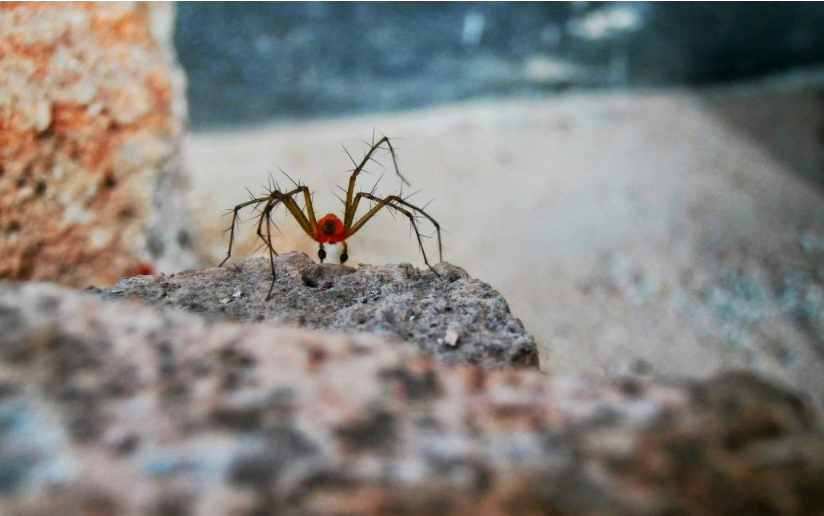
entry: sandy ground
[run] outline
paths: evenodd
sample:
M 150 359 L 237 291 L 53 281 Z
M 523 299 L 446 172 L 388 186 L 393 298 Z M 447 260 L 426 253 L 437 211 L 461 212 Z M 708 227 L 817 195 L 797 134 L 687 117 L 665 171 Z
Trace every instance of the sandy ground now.
M 270 170 L 286 184 L 277 167 L 315 189 L 318 215 L 341 210 L 334 185 L 345 185 L 351 164 L 340 144 L 360 158 L 374 129 L 398 139 L 400 169 L 420 193 L 412 198 L 422 203 L 434 198 L 429 210 L 444 226 L 445 259 L 498 288 L 541 345 L 544 370 L 616 375 L 632 372 L 703 377 L 722 369 L 749 368 L 762 371 L 808 392 L 820 405 L 824 399 L 824 167 L 822 81 L 816 77 L 718 89 L 608 94 L 570 94 L 546 100 L 482 101 L 406 113 L 367 116 L 342 120 L 280 124 L 226 133 L 194 133 L 185 144 L 185 160 L 193 182 L 190 201 L 200 223 L 209 261 L 217 265 L 225 252 L 226 209 L 247 198 L 244 187 L 260 192 Z M 350 240 L 350 260 L 356 263 L 422 262 L 406 222 L 383 213 Z M 302 250 L 316 257 L 316 245 L 280 214 L 278 250 Z M 358 187 L 369 190 L 382 169 L 372 165 Z M 389 170 L 378 191 L 391 194 L 400 186 Z M 253 226 L 245 226 L 240 256 L 252 249 Z M 436 247 L 429 242 L 430 256 L 436 256 Z

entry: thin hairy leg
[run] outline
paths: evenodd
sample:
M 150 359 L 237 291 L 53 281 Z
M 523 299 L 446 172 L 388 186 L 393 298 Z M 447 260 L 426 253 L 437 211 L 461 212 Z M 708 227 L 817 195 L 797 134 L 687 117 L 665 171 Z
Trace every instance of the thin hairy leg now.
M 272 223 L 271 218 L 271 209 L 266 212 L 267 240 L 270 260 L 271 272 L 272 277 L 269 290 L 265 299 L 268 301 L 271 299 L 272 293 L 276 280 L 276 275 L 274 259 L 277 254 L 271 242 L 271 227 Z
M 258 198 L 247 201 L 236 206 L 232 210 L 233 214 L 231 227 L 229 229 L 230 237 L 227 255 L 218 267 L 222 267 L 231 256 L 232 249 L 234 242 L 234 237 L 235 229 L 238 224 L 238 219 L 240 210 L 253 204 L 258 204 L 269 201 L 270 197 L 261 197 L 263 198 Z
M 279 255 L 272 244 L 271 227 L 274 224 L 271 218 L 271 214 L 278 205 L 282 203 L 295 218 L 307 234 L 313 237 L 314 227 L 306 217 L 292 196 L 306 187 L 301 187 L 286 194 L 282 194 L 278 191 L 274 191 L 270 199 L 262 211 L 258 221 L 257 230 L 257 236 L 263 241 L 267 248 L 269 254 L 271 271 L 272 277 L 270 287 L 266 297 L 267 301 L 271 299 L 272 292 L 276 281 L 276 273 L 274 257 Z M 307 206 L 312 220 L 314 220 L 314 211 L 313 213 L 311 203 Z M 265 223 L 266 233 L 264 236 L 263 229 Z
M 270 226 L 272 223 L 271 218 L 271 214 L 274 210 L 282 201 L 281 199 L 270 199 L 269 201 L 262 211 L 260 216 L 259 216 L 256 233 L 259 239 L 262 240 L 268 249 L 273 263 L 273 257 L 279 254 L 275 251 L 271 242 L 271 235 Z M 263 231 L 264 221 L 266 224 L 266 236 L 264 236 Z M 273 272 L 274 270 L 274 264 L 272 263 Z
M 306 220 L 309 230 L 302 223 L 301 226 L 310 237 L 314 237 L 314 233 L 316 226 L 316 218 L 313 206 L 312 195 L 308 187 L 297 182 L 284 171 L 280 169 L 283 174 L 294 184 L 296 188 L 284 195 L 292 197 L 291 196 L 298 192 L 303 192 L 306 211 Z M 276 189 L 270 189 L 270 192 L 278 190 Z M 298 208 L 299 211 L 303 212 Z
M 417 219 L 413 213 L 407 209 L 395 203 L 400 203 L 422 214 L 435 225 L 438 235 L 440 261 L 442 261 L 442 255 L 440 241 L 440 228 L 437 222 L 419 208 L 410 205 L 398 196 L 389 196 L 382 199 L 367 193 L 362 192 L 358 194 L 358 198 L 363 197 L 379 202 L 368 212 L 346 233 L 351 236 L 355 233 L 370 219 L 382 209 L 386 207 L 393 209 L 403 214 L 408 218 L 415 233 L 421 254 L 425 263 L 437 276 L 437 273 L 429 262 L 420 232 L 417 225 Z
M 377 202 L 359 221 L 350 227 L 346 227 L 347 235 L 350 236 L 356 232 L 381 209 L 385 206 L 389 206 L 401 212 L 407 214 L 398 205 L 406 207 L 420 214 L 430 221 L 436 229 L 438 243 L 439 261 L 443 261 L 442 254 L 442 248 L 441 231 L 439 223 L 422 209 L 413 205 L 399 196 L 395 195 L 391 195 L 384 198 L 378 197 L 370 193 L 362 192 L 355 197 L 353 204 L 353 211 L 357 209 L 360 199 L 364 198 L 372 200 Z M 417 232 L 417 226 L 413 226 Z M 423 248 L 421 250 L 423 255 Z
M 229 229 L 230 235 L 230 240 L 227 255 L 219 265 L 220 268 L 231 257 L 235 236 L 235 232 L 239 219 L 239 212 L 244 208 L 251 205 L 258 205 L 266 202 L 268 207 L 271 203 L 277 204 L 282 202 L 293 216 L 301 227 L 310 237 L 314 238 L 316 224 L 309 191 L 306 186 L 300 186 L 286 193 L 282 193 L 278 190 L 273 190 L 265 197 L 255 198 L 235 206 L 232 211 L 233 213 L 232 224 Z M 292 196 L 302 192 L 308 202 L 307 205 L 308 216 L 303 212 Z M 261 220 L 262 222 L 264 216 L 262 212 Z M 257 235 L 263 239 L 261 234 Z M 268 209 L 271 211 L 274 206 Z M 263 212 L 267 212 L 266 207 Z
M 409 185 L 409 183 L 399 171 L 396 155 L 395 151 L 388 137 L 384 136 L 370 147 L 363 159 L 355 168 L 350 176 L 345 204 L 344 225 L 347 227 L 351 226 L 355 216 L 355 210 L 353 206 L 353 199 L 355 195 L 355 185 L 357 177 L 376 151 L 385 143 L 391 155 L 396 174 L 400 177 L 404 184 Z
M 314 239 L 316 227 L 316 220 L 308 187 L 304 186 L 298 186 L 298 187 L 286 193 L 282 193 L 276 190 L 272 191 L 270 195 L 273 200 L 279 200 L 290 212 L 307 235 Z M 307 214 L 305 214 L 293 197 L 298 193 L 302 193 L 306 202 Z

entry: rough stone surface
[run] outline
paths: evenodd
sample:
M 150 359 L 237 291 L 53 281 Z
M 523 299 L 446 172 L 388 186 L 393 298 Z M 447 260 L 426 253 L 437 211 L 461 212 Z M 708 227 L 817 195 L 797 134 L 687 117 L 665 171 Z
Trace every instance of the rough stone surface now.
M 498 514 L 687 515 L 820 514 L 824 505 L 824 440 L 813 414 L 796 395 L 750 374 L 731 374 L 702 382 L 663 384 L 643 377 L 609 383 L 515 369 L 488 372 L 471 366 L 445 367 L 406 344 L 393 345 L 374 336 L 317 333 L 258 324 L 234 324 L 180 312 L 100 299 L 42 284 L 0 285 L 0 504 L 5 515 L 172 514 L 247 515 L 276 514 Z
M 110 284 L 122 276 L 152 269 L 174 270 L 195 265 L 194 240 L 186 229 L 178 154 L 186 113 L 182 72 L 176 67 L 171 41 L 173 10 L 170 4 L 44 3 L 5 3 L 0 6 L 0 218 L 0 278 L 16 280 L 54 280 L 67 285 Z
M 268 321 L 284 325 L 308 328 L 382 333 L 392 339 L 414 342 L 423 350 L 438 357 L 446 363 L 467 363 L 489 368 L 514 365 L 537 366 L 537 346 L 520 321 L 511 314 L 505 299 L 489 285 L 471 277 L 459 268 L 444 262 L 435 266 L 438 275 L 428 270 L 421 271 L 408 264 L 375 266 L 361 264 L 357 269 L 334 264 L 318 264 L 302 253 L 285 253 L 276 258 L 276 282 L 271 300 L 265 300 L 271 280 L 270 262 L 265 258 L 253 258 L 236 265 L 178 273 L 174 275 L 140 276 L 126 278 L 100 292 L 106 298 L 136 298 L 153 305 L 168 306 L 199 313 L 219 314 L 241 321 Z

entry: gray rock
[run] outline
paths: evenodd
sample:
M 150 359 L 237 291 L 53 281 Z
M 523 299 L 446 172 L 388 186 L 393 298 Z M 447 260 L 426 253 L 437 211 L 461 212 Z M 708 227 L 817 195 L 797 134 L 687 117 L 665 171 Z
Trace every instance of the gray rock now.
M 370 335 L 321 333 L 255 324 L 239 324 L 127 302 L 109 302 L 46 285 L 0 285 L 0 506 L 4 515 L 162 515 L 505 514 L 684 515 L 819 514 L 824 506 L 824 439 L 811 411 L 795 394 L 750 374 L 730 374 L 706 382 L 662 383 L 646 377 L 613 383 L 515 369 L 488 371 L 471 366 L 446 367 L 407 344 L 392 344 Z
M 217 314 L 241 321 L 266 321 L 294 327 L 380 333 L 394 340 L 413 342 L 421 349 L 450 364 L 473 364 L 487 368 L 516 365 L 537 367 L 537 348 L 534 338 L 526 332 L 521 322 L 512 315 L 504 298 L 488 284 L 469 277 L 464 270 L 446 263 L 435 265 L 436 274 L 429 270 L 421 271 L 408 264 L 375 266 L 361 265 L 357 269 L 334 264 L 318 264 L 302 253 L 285 253 L 275 260 L 277 278 L 271 301 L 265 299 L 271 280 L 270 262 L 265 258 L 250 259 L 235 265 L 168 275 L 128 277 L 99 292 L 106 299 L 135 298 L 152 305 L 173 307 L 196 313 Z

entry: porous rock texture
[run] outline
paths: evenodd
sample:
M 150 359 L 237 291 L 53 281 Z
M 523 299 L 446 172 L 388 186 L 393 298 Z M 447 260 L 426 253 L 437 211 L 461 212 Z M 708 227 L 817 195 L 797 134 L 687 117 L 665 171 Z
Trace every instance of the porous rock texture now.
M 317 264 L 304 253 L 290 252 L 275 258 L 276 278 L 271 300 L 266 299 L 272 276 L 268 258 L 255 258 L 221 268 L 187 271 L 173 275 L 139 276 L 126 278 L 100 292 L 103 297 L 113 299 L 136 298 L 153 305 L 168 306 L 199 313 L 216 314 L 243 321 L 264 321 L 303 328 L 382 333 L 390 339 L 414 342 L 422 350 L 449 364 L 466 363 L 488 368 L 516 365 L 538 367 L 538 355 L 535 340 L 511 313 L 505 299 L 488 284 L 470 277 L 462 269 L 444 262 L 436 265 L 433 270 L 419 270 L 408 264 L 375 266 L 362 264 L 357 268 L 333 264 Z
M 523 369 L 486 371 L 472 366 L 443 366 L 413 347 L 361 334 L 328 334 L 256 324 L 240 324 L 127 302 L 110 302 L 45 284 L 0 285 L 0 503 L 4 514 L 15 516 L 60 515 L 467 514 L 713 515 L 820 514 L 824 506 L 824 439 L 813 415 L 796 395 L 749 374 L 730 374 L 706 381 L 660 383 L 646 377 L 611 382 L 550 375 Z
M 67 285 L 110 284 L 124 275 L 153 269 L 176 270 L 198 264 L 192 237 L 187 230 L 178 153 L 186 112 L 183 74 L 175 65 L 172 41 L 173 6 L 162 3 L 41 3 L 7 2 L 0 4 L 0 224 L 0 278 L 15 280 L 53 280 Z

